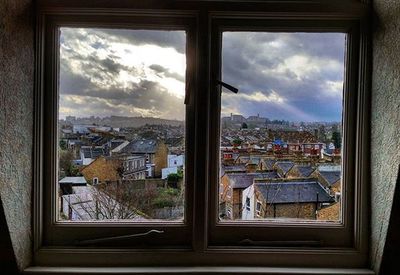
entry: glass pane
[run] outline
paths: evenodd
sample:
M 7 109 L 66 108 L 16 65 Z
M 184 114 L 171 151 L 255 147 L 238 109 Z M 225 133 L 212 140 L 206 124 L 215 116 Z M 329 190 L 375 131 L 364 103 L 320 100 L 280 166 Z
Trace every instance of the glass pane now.
M 131 220 L 135 221 L 158 220 L 167 220 L 182 221 L 184 216 L 185 124 L 185 111 L 186 35 L 184 31 L 170 31 L 76 28 L 60 28 L 59 116 L 58 177 L 58 196 L 59 220 L 69 221 L 112 220 Z
M 222 75 L 223 81 L 239 89 L 237 95 L 223 88 L 221 98 L 221 121 L 219 202 L 220 220 L 253 220 L 324 221 L 337 222 L 341 220 L 341 210 L 342 171 L 341 167 L 343 90 L 344 83 L 346 35 L 342 33 L 284 33 L 250 32 L 224 32 L 222 42 Z

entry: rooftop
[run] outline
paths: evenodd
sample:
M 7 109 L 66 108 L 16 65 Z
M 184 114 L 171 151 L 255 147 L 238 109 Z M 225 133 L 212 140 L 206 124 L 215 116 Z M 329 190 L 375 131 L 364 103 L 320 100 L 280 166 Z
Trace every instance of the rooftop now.
M 261 182 L 255 183 L 255 189 L 259 190 L 262 195 L 267 203 L 292 203 L 321 202 L 332 202 L 333 200 L 317 181 L 286 181 L 282 182 Z

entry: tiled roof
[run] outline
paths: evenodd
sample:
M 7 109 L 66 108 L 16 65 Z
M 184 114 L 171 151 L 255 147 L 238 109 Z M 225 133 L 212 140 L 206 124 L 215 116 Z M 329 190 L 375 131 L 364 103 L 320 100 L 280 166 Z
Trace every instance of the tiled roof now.
M 330 202 L 333 200 L 321 186 L 318 182 L 314 181 L 307 181 L 309 182 L 301 181 L 292 181 L 288 182 L 259 183 L 255 183 L 255 187 L 263 196 L 267 203 L 294 203 L 317 202 Z
M 221 165 L 220 174 L 222 176 L 228 171 L 238 171 L 245 172 L 246 170 L 245 164 L 238 164 L 236 165 Z
M 266 169 L 270 170 L 273 169 L 274 163 L 275 165 L 276 160 L 272 159 L 268 158 L 270 159 L 264 159 L 264 163 L 266 164 Z
M 126 153 L 155 153 L 156 151 L 157 145 L 157 141 L 153 139 L 149 139 L 145 140 L 140 140 L 132 141 L 126 146 L 121 150 L 121 152 Z
M 300 165 L 296 165 L 296 169 L 297 168 L 299 172 L 301 177 L 308 177 L 314 172 L 315 168 L 311 167 L 313 166 L 307 165 L 308 166 Z
M 285 142 L 294 143 L 298 143 L 296 142 L 302 143 L 313 142 L 317 142 L 317 140 L 315 136 L 311 133 L 307 131 L 269 131 L 267 137 L 268 140 L 273 141 L 276 139 L 279 139 Z
M 83 152 L 84 158 L 90 158 L 94 159 L 104 154 L 103 148 L 99 147 L 81 147 L 81 151 Z
M 111 148 L 110 148 L 111 150 L 114 149 L 125 142 L 125 140 L 121 139 L 114 139 L 110 141 Z
M 294 163 L 290 161 L 278 161 L 277 163 L 276 161 L 276 166 L 280 168 L 283 172 L 285 175 L 294 165 Z
M 230 182 L 231 187 L 235 189 L 244 189 L 253 184 L 253 180 L 256 179 L 277 178 L 279 178 L 278 174 L 274 171 L 275 172 L 255 173 L 237 173 L 227 174 L 228 177 Z
M 79 176 L 81 177 L 65 177 L 59 181 L 60 184 L 64 184 L 81 185 L 86 185 L 87 182 L 83 176 Z
M 339 180 L 340 180 L 341 176 L 341 171 L 320 171 L 321 176 L 327 181 L 329 185 L 333 185 L 334 184 Z

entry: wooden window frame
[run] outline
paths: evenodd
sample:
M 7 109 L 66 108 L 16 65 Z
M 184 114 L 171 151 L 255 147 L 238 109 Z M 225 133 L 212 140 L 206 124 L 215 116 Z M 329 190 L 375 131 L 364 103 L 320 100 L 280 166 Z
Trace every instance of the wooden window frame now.
M 194 147 L 193 138 L 194 134 L 193 123 L 194 115 L 193 102 L 190 98 L 194 91 L 188 92 L 192 87 L 186 86 L 186 95 L 187 99 L 185 124 L 186 134 L 186 146 L 187 150 L 185 183 L 187 186 L 185 194 L 185 214 L 184 221 L 155 221 L 137 222 L 126 220 L 116 222 L 110 221 L 59 221 L 56 212 L 57 194 L 55 184 L 57 180 L 57 163 L 58 155 L 57 148 L 58 110 L 59 48 L 60 44 L 59 40 L 60 28 L 66 27 L 103 28 L 119 28 L 161 30 L 175 30 L 186 31 L 187 45 L 187 64 L 186 79 L 187 83 L 193 83 L 195 54 L 195 45 L 188 43 L 195 43 L 194 35 L 195 17 L 187 13 L 172 13 L 164 15 L 157 13 L 147 13 L 132 12 L 128 14 L 121 14 L 116 21 L 112 16 L 105 18 L 97 14 L 48 14 L 39 31 L 43 40 L 41 47 L 44 53 L 42 57 L 43 86 L 38 95 L 41 105 L 36 109 L 41 122 L 38 130 L 40 134 L 41 144 L 47 145 L 40 148 L 40 171 L 42 180 L 40 184 L 43 191 L 37 194 L 36 200 L 40 200 L 40 205 L 37 205 L 42 224 L 38 224 L 41 232 L 41 243 L 47 246 L 74 246 L 80 241 L 117 236 L 121 236 L 145 233 L 153 229 L 164 232 L 160 234 L 153 234 L 140 238 L 128 238 L 118 242 L 120 246 L 132 246 L 141 247 L 144 242 L 148 246 L 166 247 L 175 245 L 185 249 L 191 245 L 192 218 L 193 184 L 187 184 L 193 181 L 194 162 L 193 155 Z M 115 245 L 115 241 L 97 243 L 97 247 L 103 246 L 107 247 Z
M 166 1 L 156 0 L 140 3 L 125 0 L 115 3 L 97 0 L 91 2 L 39 0 L 37 6 L 35 116 L 34 176 L 34 214 L 33 225 L 34 247 L 34 265 L 49 266 L 132 266 L 166 266 L 210 265 L 229 266 L 233 265 L 260 266 L 345 267 L 350 268 L 368 267 L 368 232 L 369 152 L 368 146 L 369 116 L 369 58 L 368 7 L 364 2 L 353 0 L 332 4 L 317 0 L 305 1 L 236 1 L 198 1 L 186 0 Z M 352 197 L 352 221 L 345 224 L 347 238 L 338 245 L 330 243 L 317 247 L 311 245 L 291 246 L 284 242 L 267 242 L 252 246 L 244 245 L 238 242 L 252 230 L 248 224 L 237 226 L 218 223 L 218 165 L 218 141 L 219 100 L 215 81 L 218 76 L 220 47 L 219 38 L 220 26 L 245 20 L 234 28 L 258 24 L 265 30 L 272 26 L 281 31 L 308 28 L 313 31 L 326 29 L 330 26 L 353 33 L 353 41 L 349 48 L 353 60 L 348 90 L 355 91 L 356 95 L 349 104 L 357 109 L 350 115 L 354 129 L 345 140 L 348 148 L 354 145 L 354 151 L 348 154 L 352 160 L 347 168 L 347 182 L 354 182 L 354 190 L 347 190 L 347 198 Z M 189 103 L 191 109 L 187 114 L 186 122 L 190 121 L 187 142 L 187 158 L 188 169 L 192 168 L 187 179 L 188 190 L 186 199 L 190 202 L 184 213 L 189 215 L 184 226 L 178 224 L 164 225 L 168 238 L 158 238 L 127 242 L 123 245 L 110 244 L 87 247 L 76 246 L 72 241 L 77 237 L 93 238 L 93 230 L 102 229 L 98 236 L 129 235 L 160 227 L 161 225 L 125 223 L 115 225 L 98 223 L 98 227 L 82 224 L 54 224 L 54 214 L 45 212 L 46 205 L 55 204 L 49 199 L 54 190 L 49 179 L 55 179 L 55 138 L 50 135 L 56 127 L 57 108 L 53 92 L 57 87 L 57 45 L 55 29 L 59 26 L 112 27 L 159 29 L 162 25 L 168 29 L 190 27 L 191 33 L 188 37 L 188 68 L 190 77 L 187 81 L 187 90 L 190 90 Z M 318 234 L 318 230 L 324 229 L 326 234 L 334 233 L 338 226 L 304 226 L 299 230 L 298 224 L 269 225 L 253 223 L 258 234 L 275 231 L 283 226 L 284 232 L 294 234 L 299 241 L 306 240 L 300 230 Z M 236 231 L 223 236 L 227 228 Z
M 359 179 L 355 177 L 355 171 L 362 169 L 361 164 L 355 158 L 357 147 L 361 145 L 357 140 L 360 136 L 361 129 L 357 127 L 359 93 L 358 88 L 358 67 L 359 27 L 357 20 L 342 19 L 333 21 L 324 19 L 296 18 L 295 20 L 288 18 L 284 20 L 270 19 L 259 19 L 252 16 L 234 18 L 236 16 L 231 14 L 229 19 L 222 16 L 215 16 L 212 27 L 212 57 L 211 74 L 222 80 L 221 71 L 222 32 L 227 31 L 287 32 L 337 32 L 346 33 L 347 44 L 346 49 L 343 106 L 343 156 L 342 161 L 343 193 L 347 195 L 342 198 L 342 221 L 338 223 L 312 222 L 285 222 L 281 220 L 273 222 L 257 221 L 219 221 L 214 205 L 218 205 L 218 198 L 215 194 L 215 185 L 219 182 L 218 175 L 218 168 L 220 164 L 219 154 L 213 152 L 219 151 L 220 123 L 221 87 L 217 86 L 214 94 L 211 94 L 210 107 L 211 126 L 210 131 L 210 160 L 209 164 L 210 178 L 210 242 L 214 245 L 229 245 L 236 246 L 245 238 L 255 241 L 270 242 L 278 240 L 288 246 L 296 245 L 299 240 L 306 242 L 311 241 L 320 242 L 319 247 L 351 247 L 353 240 L 353 233 L 356 229 L 354 223 L 358 215 L 362 215 L 361 205 L 357 205 L 356 197 L 362 195 L 355 192 L 362 190 L 364 183 Z

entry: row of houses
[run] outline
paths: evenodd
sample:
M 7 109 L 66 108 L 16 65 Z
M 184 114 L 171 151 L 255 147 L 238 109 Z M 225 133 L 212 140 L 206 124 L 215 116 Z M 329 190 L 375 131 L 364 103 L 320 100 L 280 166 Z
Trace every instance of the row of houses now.
M 298 156 L 311 157 L 319 159 L 340 160 L 341 154 L 341 150 L 333 147 L 335 146 L 331 142 L 329 145 L 320 142 L 310 143 L 285 143 L 280 140 L 276 140 L 272 142 L 268 142 L 262 146 L 257 145 L 243 144 L 239 146 L 225 146 L 221 147 L 223 159 L 225 161 L 232 159 L 236 159 L 237 156 L 244 153 L 277 155 L 286 157 L 290 156 Z
M 339 220 L 339 210 L 337 205 L 340 200 L 341 184 L 341 170 L 340 165 L 325 164 L 315 165 L 301 163 L 299 164 L 292 161 L 278 161 L 272 158 L 250 158 L 246 161 L 232 165 L 222 165 L 220 184 L 220 216 L 224 219 L 242 219 L 246 220 L 266 218 L 321 219 L 323 213 L 326 220 Z

